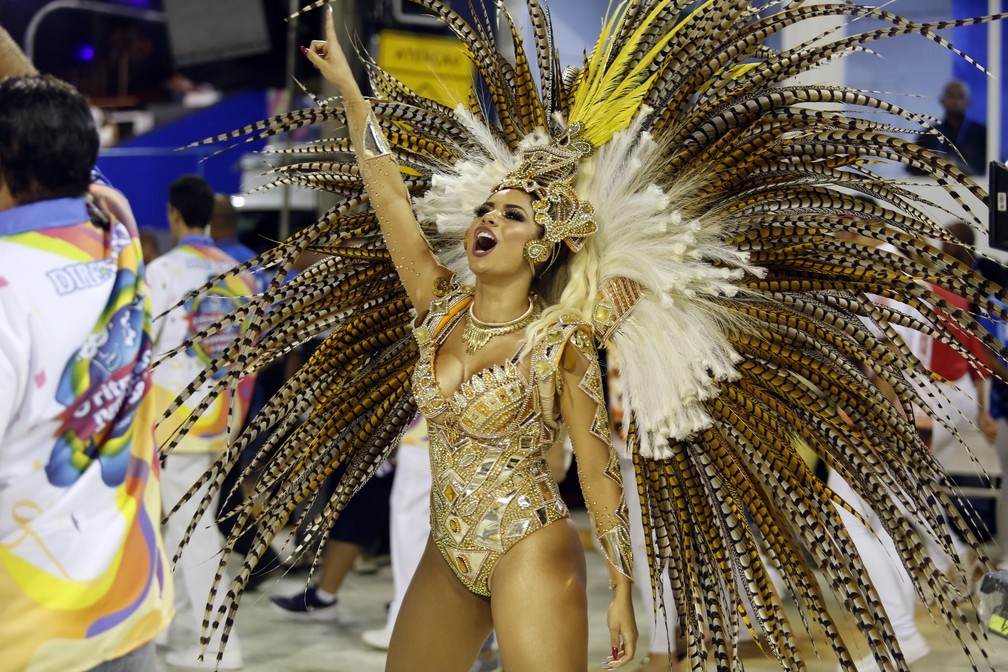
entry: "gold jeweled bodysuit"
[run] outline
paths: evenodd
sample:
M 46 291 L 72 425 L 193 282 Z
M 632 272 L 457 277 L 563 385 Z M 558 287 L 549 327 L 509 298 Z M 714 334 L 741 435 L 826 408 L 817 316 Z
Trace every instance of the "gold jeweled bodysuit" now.
M 434 542 L 450 567 L 467 588 L 478 595 L 490 596 L 489 580 L 497 559 L 518 541 L 548 524 L 570 516 L 544 456 L 554 443 L 556 425 L 551 411 L 543 411 L 535 367 L 527 379 L 513 360 L 476 373 L 448 398 L 443 397 L 434 375 L 434 360 L 437 349 L 465 313 L 472 298 L 471 291 L 462 289 L 432 303 L 429 313 L 415 330 L 420 354 L 413 378 L 413 388 L 419 409 L 428 419 L 432 466 L 431 526 Z M 552 353 L 540 347 L 538 362 Z M 545 408 L 552 409 L 552 399 Z

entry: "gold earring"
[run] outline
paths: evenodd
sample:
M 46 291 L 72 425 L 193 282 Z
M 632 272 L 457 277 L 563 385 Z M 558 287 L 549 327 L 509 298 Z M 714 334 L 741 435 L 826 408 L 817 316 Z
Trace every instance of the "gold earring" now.
M 525 260 L 534 266 L 536 264 L 547 260 L 551 251 L 550 247 L 542 239 L 530 240 L 524 245 L 523 254 Z

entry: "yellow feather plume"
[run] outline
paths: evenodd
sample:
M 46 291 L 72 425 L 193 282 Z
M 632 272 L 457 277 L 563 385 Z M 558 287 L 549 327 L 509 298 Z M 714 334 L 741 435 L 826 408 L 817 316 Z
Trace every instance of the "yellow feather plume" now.
M 679 30 L 715 0 L 707 0 L 671 29 L 642 57 L 634 56 L 641 42 L 672 0 L 663 0 L 657 3 L 629 37 L 609 66 L 605 68 L 614 47 L 614 29 L 623 22 L 629 1 L 624 0 L 614 12 L 608 13 L 599 38 L 585 66 L 585 75 L 579 80 L 577 88 L 573 93 L 573 102 L 569 123 L 582 122 L 585 130 L 581 137 L 596 147 L 603 145 L 616 133 L 628 127 L 641 108 L 642 103 L 659 72 L 647 73 L 662 51 Z

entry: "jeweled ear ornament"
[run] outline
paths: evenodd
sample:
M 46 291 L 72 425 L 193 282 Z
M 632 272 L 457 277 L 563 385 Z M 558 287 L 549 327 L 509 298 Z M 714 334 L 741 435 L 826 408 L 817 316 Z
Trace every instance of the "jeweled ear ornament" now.
M 533 265 L 546 261 L 550 257 L 552 245 L 543 239 L 530 240 L 524 245 L 523 252 L 524 259 Z

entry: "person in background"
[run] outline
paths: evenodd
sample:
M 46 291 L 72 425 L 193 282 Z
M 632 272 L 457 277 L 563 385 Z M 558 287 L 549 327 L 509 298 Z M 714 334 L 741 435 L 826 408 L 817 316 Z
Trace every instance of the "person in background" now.
M 210 222 L 210 235 L 218 247 L 241 264 L 257 255 L 253 250 L 239 241 L 237 226 L 237 213 L 228 195 L 224 194 L 215 194 L 213 210 Z
M 857 516 L 840 506 L 835 506 L 851 540 L 862 560 L 899 643 L 899 648 L 909 664 L 930 654 L 930 645 L 917 626 L 915 619 L 916 595 L 911 578 L 901 563 L 892 538 L 886 530 L 879 517 L 835 469 L 827 469 L 826 482 L 831 491 L 848 504 Z M 895 253 L 895 248 L 887 244 L 880 245 L 875 239 L 848 231 L 835 234 L 843 241 L 876 248 Z M 870 654 L 854 660 L 857 672 L 878 672 L 879 666 Z M 838 408 L 837 413 L 842 422 L 853 432 L 862 431 L 843 410 Z M 852 361 L 866 376 L 873 377 L 878 385 L 894 396 L 894 392 L 864 366 Z M 888 338 L 872 321 L 864 319 L 865 326 L 882 339 Z M 874 302 L 891 307 L 893 303 L 882 296 L 868 295 Z M 859 195 L 854 199 L 873 207 L 877 204 L 872 199 Z M 849 214 L 848 219 L 866 223 L 871 220 Z M 914 332 L 902 329 L 901 334 L 908 339 L 914 339 Z
M 943 381 L 937 385 L 949 402 L 948 409 L 938 412 L 948 417 L 958 434 L 976 425 L 990 444 L 996 437 L 996 424 L 987 410 L 986 389 L 989 371 L 972 368 L 966 359 L 951 345 L 930 337 L 919 336 L 914 353 Z M 972 267 L 974 262 L 973 254 L 974 236 L 972 228 L 965 222 L 958 221 L 949 224 L 945 229 L 962 244 L 945 241 L 941 245 L 943 251 L 968 267 Z M 934 421 L 931 440 L 931 449 L 940 463 L 946 464 L 959 445 L 959 438 L 941 423 Z M 987 366 L 987 358 L 977 337 L 954 329 L 960 345 L 976 355 Z M 967 300 L 941 287 L 932 285 L 933 290 L 952 305 L 969 312 L 972 308 Z
M 289 618 L 325 621 L 337 621 L 340 617 L 340 609 L 338 605 L 338 593 L 344 581 L 363 552 L 372 552 L 387 536 L 389 517 L 388 513 L 390 492 L 392 486 L 391 465 L 385 463 L 347 504 L 342 514 L 331 529 L 324 553 L 318 582 L 291 596 L 272 596 L 270 600 L 275 611 Z M 331 477 L 334 485 L 344 472 L 340 469 Z
M 0 644 L 4 670 L 146 672 L 156 669 L 153 641 L 172 616 L 172 579 L 160 531 L 161 505 L 153 430 L 155 400 L 150 392 L 151 324 L 136 228 L 123 197 L 107 187 L 100 187 L 104 203 L 115 199 L 120 217 L 110 220 L 85 201 L 98 148 L 98 136 L 86 100 L 70 85 L 48 76 L 21 76 L 0 80 L 0 503 Z
M 256 252 L 239 241 L 238 234 L 238 217 L 229 195 L 219 193 L 214 196 L 213 209 L 209 224 L 209 234 L 218 248 L 240 264 L 256 256 Z M 249 479 L 239 481 L 244 465 L 229 472 L 222 486 L 222 491 L 230 494 L 220 499 L 218 507 L 217 525 L 222 534 L 229 535 L 235 519 L 225 514 L 247 495 Z M 257 375 L 247 419 L 253 418 L 265 401 L 283 382 L 278 381 L 283 369 L 281 365 L 275 365 Z M 258 570 L 252 574 L 245 589 L 254 591 L 277 570 L 283 567 L 281 559 L 272 548 L 267 548 L 261 560 Z M 262 292 L 268 279 L 262 268 L 257 268 L 249 272 L 256 292 Z M 235 545 L 235 549 L 242 554 L 248 553 L 254 534 L 245 534 Z
M 912 580 L 898 559 L 898 554 L 891 536 L 887 533 L 878 516 L 835 470 L 830 470 L 827 483 L 831 491 L 845 502 L 857 513 L 859 518 L 837 504 L 837 510 L 861 558 L 896 635 L 900 649 L 908 665 L 929 655 L 931 647 L 917 625 L 915 619 L 916 595 Z M 854 661 L 858 672 L 879 672 L 879 666 L 870 653 Z M 855 431 L 859 431 L 844 413 L 841 418 Z
M 180 304 L 183 297 L 236 265 L 236 261 L 217 247 L 207 233 L 215 195 L 207 182 L 199 176 L 186 174 L 169 185 L 168 219 L 176 247 L 150 263 L 147 274 L 155 315 L 167 314 L 155 324 L 154 347 L 156 358 L 176 349 L 195 333 L 218 320 L 245 301 L 255 288 L 248 274 L 237 275 Z M 197 408 L 203 397 L 192 399 L 159 424 L 157 431 L 159 445 L 166 446 L 191 414 L 200 411 L 195 424 L 167 457 L 163 474 L 163 501 L 169 511 L 193 485 L 227 443 L 232 429 L 240 428 L 249 409 L 254 379 L 246 376 L 233 391 L 222 392 L 205 410 Z M 204 607 L 214 581 L 217 563 L 212 560 L 221 550 L 220 540 L 213 522 L 215 507 L 211 507 L 193 530 L 188 547 L 175 566 L 175 576 L 183 588 L 177 592 L 176 609 L 190 613 L 188 625 L 197 633 L 203 621 Z M 210 342 L 177 351 L 154 369 L 154 386 L 159 416 L 219 352 L 239 334 L 237 324 L 217 334 Z M 240 669 L 243 665 L 239 638 L 233 631 L 218 662 L 212 659 L 220 647 L 219 634 L 209 641 L 206 658 L 202 659 L 195 633 L 183 633 L 178 629 L 171 638 L 191 641 L 168 652 L 164 659 L 172 666 L 226 670 Z M 194 498 L 181 507 L 164 528 L 166 546 L 174 554 L 182 542 L 187 522 L 195 516 L 199 498 Z
M 149 264 L 161 254 L 160 243 L 157 235 L 151 228 L 145 228 L 139 230 L 139 235 L 144 263 Z
M 958 328 L 952 327 L 956 345 L 920 332 L 901 328 L 904 340 L 915 355 L 932 374 L 931 384 L 935 390 L 929 397 L 934 401 L 929 408 L 915 407 L 915 423 L 939 463 L 946 469 L 962 444 L 963 436 L 978 435 L 972 430 L 977 429 L 984 440 L 993 446 L 997 435 L 997 424 L 987 409 L 988 399 L 989 361 L 978 338 Z M 966 593 L 981 572 L 977 556 L 954 532 L 949 536 L 956 556 L 963 559 L 965 576 L 957 577 L 960 572 L 950 554 L 929 535 L 924 536 L 925 549 L 938 568 L 957 583 L 965 580 Z M 942 251 L 968 268 L 974 265 L 973 247 L 974 235 L 971 226 L 963 221 L 955 221 L 946 226 L 947 232 L 961 244 L 945 241 L 940 242 Z M 935 284 L 930 284 L 932 291 L 953 306 L 966 312 L 973 311 L 969 300 Z M 961 348 L 971 353 L 981 362 L 982 367 L 974 367 L 961 352 Z M 906 309 L 909 315 L 914 315 L 913 309 Z
M 995 446 L 1000 466 L 1001 476 L 998 486 L 994 519 L 997 541 L 997 547 L 1000 552 L 997 570 L 1008 570 L 1008 385 L 1003 381 L 1008 380 L 1008 362 L 999 358 L 988 362 L 992 372 L 996 374 L 991 388 L 989 410 L 997 425 Z M 1002 321 L 990 320 L 981 316 L 981 320 L 992 334 L 1003 344 L 1008 345 L 1008 326 Z
M 916 144 L 929 149 L 946 154 L 946 158 L 955 163 L 966 172 L 972 174 L 984 174 L 986 170 L 986 144 L 987 130 L 986 125 L 968 118 L 966 112 L 970 104 L 970 89 L 964 81 L 952 80 L 945 86 L 939 101 L 944 111 L 944 119 L 935 129 L 948 140 L 944 141 L 932 134 L 921 134 L 915 140 Z M 912 168 L 910 174 L 924 174 Z

